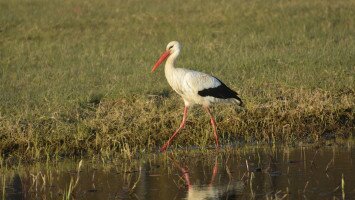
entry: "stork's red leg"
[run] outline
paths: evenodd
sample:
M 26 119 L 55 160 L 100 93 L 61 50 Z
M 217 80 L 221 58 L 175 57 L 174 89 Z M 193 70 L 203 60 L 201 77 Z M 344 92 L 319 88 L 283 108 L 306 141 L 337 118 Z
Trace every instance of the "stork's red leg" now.
M 207 112 L 210 116 L 211 120 L 210 119 L 211 123 L 211 124 L 213 128 L 216 145 L 216 148 L 219 148 L 218 136 L 217 133 L 216 124 L 215 120 L 208 107 L 205 107 L 205 108 Z
M 169 139 L 163 146 L 160 150 L 162 152 L 164 152 L 170 144 L 172 141 L 176 136 L 181 129 L 184 128 L 186 122 L 187 116 L 188 107 L 186 105 L 184 108 L 184 112 L 182 121 L 179 127 Z
M 213 171 L 210 184 L 209 185 L 211 188 L 213 184 L 216 176 L 218 172 L 218 161 L 216 156 L 215 163 L 215 164 L 213 168 Z
M 192 186 L 190 180 L 189 173 L 188 169 L 184 167 L 181 167 L 181 172 L 183 173 L 183 177 L 185 181 L 188 188 L 189 190 Z

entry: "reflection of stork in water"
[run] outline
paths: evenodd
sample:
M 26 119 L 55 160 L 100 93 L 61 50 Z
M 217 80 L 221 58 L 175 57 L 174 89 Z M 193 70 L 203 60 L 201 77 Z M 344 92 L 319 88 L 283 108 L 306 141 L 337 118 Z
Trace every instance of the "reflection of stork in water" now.
M 188 200 L 211 199 L 229 199 L 234 197 L 236 192 L 234 191 L 237 190 L 243 190 L 244 186 L 242 182 L 237 182 L 231 185 L 229 184 L 223 185 L 219 185 L 215 186 L 214 182 L 215 182 L 217 174 L 218 174 L 218 160 L 216 156 L 215 161 L 212 173 L 209 184 L 207 186 L 203 186 L 195 185 L 191 182 L 189 171 L 187 166 L 181 166 L 173 157 L 169 156 L 169 157 L 173 162 L 174 166 L 179 169 L 179 170 L 182 174 L 183 179 L 185 182 L 187 189 L 187 194 L 186 199 Z

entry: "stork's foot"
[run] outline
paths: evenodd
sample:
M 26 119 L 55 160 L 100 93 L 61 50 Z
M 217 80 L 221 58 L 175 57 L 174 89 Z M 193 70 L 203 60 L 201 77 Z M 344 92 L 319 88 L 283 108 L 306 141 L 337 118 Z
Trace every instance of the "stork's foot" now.
M 162 152 L 162 153 L 166 151 L 166 150 L 169 146 L 169 142 L 166 143 L 161 147 L 160 152 Z
M 217 137 L 215 140 L 215 145 L 216 149 L 220 149 L 220 147 L 219 142 Z M 215 138 L 217 135 L 218 134 L 215 134 Z

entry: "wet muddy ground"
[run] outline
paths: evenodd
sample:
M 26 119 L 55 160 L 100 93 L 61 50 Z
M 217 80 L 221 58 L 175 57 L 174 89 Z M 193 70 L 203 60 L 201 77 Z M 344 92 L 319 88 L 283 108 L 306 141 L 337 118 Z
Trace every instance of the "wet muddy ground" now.
M 48 164 L 39 164 L 26 167 L 22 166 L 12 169 L 2 169 L 1 180 L 1 189 L 2 197 L 6 199 L 141 199 L 170 199 L 355 199 L 355 175 L 354 170 L 355 150 L 354 146 L 349 144 L 312 147 L 300 146 L 296 147 L 278 146 L 274 147 L 256 146 L 223 149 L 218 152 L 214 150 L 194 150 L 181 152 L 176 150 L 167 153 L 148 155 L 145 159 L 135 160 L 112 159 L 72 160 L 67 160 Z

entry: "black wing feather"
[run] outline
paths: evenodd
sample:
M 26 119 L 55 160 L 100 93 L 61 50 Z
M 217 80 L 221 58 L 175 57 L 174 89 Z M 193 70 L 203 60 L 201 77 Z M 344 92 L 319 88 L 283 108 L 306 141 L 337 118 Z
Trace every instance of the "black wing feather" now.
M 207 88 L 197 92 L 201 96 L 206 97 L 204 96 L 209 96 L 222 99 L 228 99 L 232 98 L 236 99 L 242 103 L 242 100 L 238 97 L 238 93 L 234 91 L 227 86 L 221 81 L 218 78 L 214 77 L 215 78 L 222 84 L 217 87 L 211 88 Z

